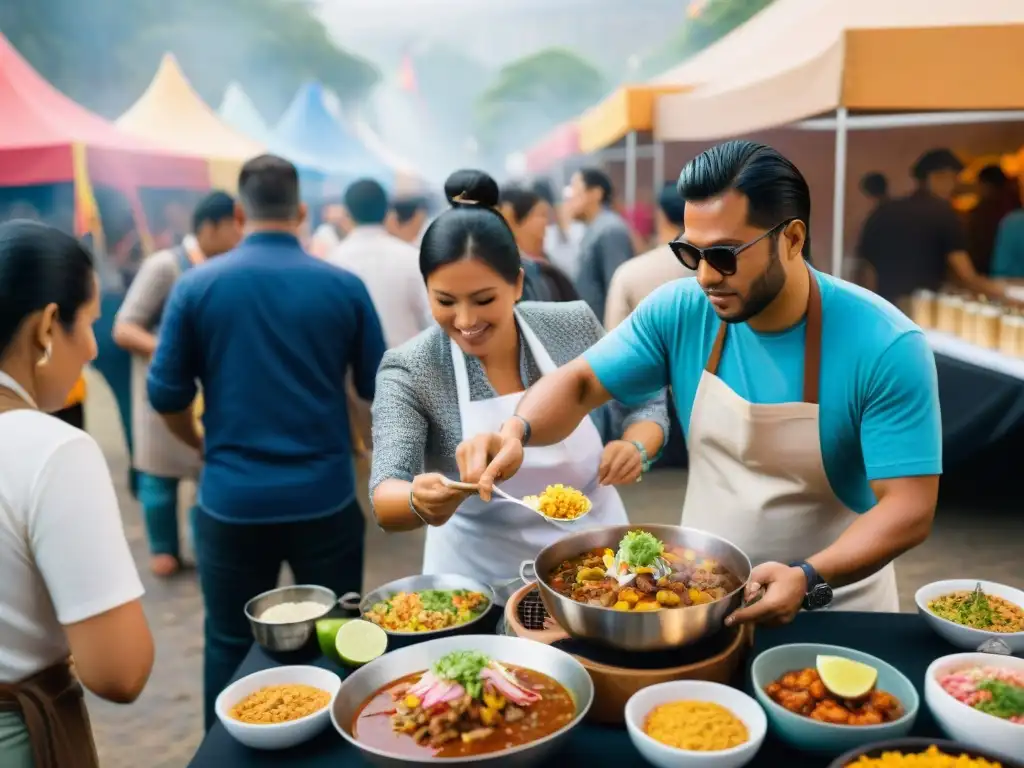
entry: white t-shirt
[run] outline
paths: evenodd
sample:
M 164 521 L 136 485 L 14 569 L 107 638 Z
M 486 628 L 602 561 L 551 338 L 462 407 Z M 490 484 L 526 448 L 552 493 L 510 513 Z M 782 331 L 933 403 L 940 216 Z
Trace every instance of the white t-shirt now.
M 98 444 L 89 435 L 53 417 L 33 410 L 15 410 L 0 414 L 0 682 L 16 682 L 38 672 L 67 656 L 69 651 L 62 626 L 82 621 L 141 597 L 144 591 L 125 537 L 116 495 L 108 468 Z

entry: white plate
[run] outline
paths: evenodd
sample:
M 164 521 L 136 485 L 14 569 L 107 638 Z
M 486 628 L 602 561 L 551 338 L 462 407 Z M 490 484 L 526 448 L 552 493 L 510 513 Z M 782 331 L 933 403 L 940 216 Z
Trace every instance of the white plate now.
M 979 711 L 960 702 L 944 690 L 937 680 L 941 676 L 974 666 L 987 666 L 1012 669 L 1024 675 L 1024 659 L 1015 657 L 980 653 L 962 653 L 942 657 L 933 662 L 926 671 L 924 690 L 925 700 L 937 722 L 950 739 L 972 747 L 1003 755 L 1008 759 L 1019 760 L 1024 752 L 1024 724 L 1013 723 Z
M 933 630 L 953 645 L 968 651 L 977 651 L 982 644 L 991 639 L 998 639 L 1007 645 L 1013 654 L 1024 654 L 1024 632 L 1003 633 L 980 630 L 964 626 L 937 616 L 928 609 L 928 603 L 941 596 L 960 591 L 973 591 L 979 583 L 985 593 L 1000 597 L 1024 609 L 1024 591 L 993 582 L 976 579 L 956 579 L 933 582 L 922 587 L 915 593 L 915 599 L 919 612 Z
M 330 712 L 335 698 L 341 686 L 341 679 L 335 674 L 325 669 L 312 666 L 282 666 L 256 672 L 241 679 L 225 688 L 216 699 L 215 707 L 216 715 L 230 735 L 243 744 L 256 749 L 269 750 L 286 749 L 309 740 L 323 730 L 330 723 Z M 240 722 L 229 715 L 230 710 L 251 694 L 263 688 L 278 685 L 308 685 L 325 691 L 331 696 L 328 705 L 309 716 L 288 722 L 267 724 L 252 724 Z

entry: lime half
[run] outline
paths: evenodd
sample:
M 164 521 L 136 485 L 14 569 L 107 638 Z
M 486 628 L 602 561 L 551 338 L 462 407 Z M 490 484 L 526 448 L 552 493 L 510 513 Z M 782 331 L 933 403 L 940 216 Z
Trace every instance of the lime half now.
M 324 656 L 336 662 L 340 661 L 336 648 L 336 636 L 341 626 L 352 620 L 347 618 L 330 618 L 316 621 L 316 630 L 319 647 Z
M 339 628 L 335 640 L 335 647 L 341 660 L 345 663 L 354 666 L 359 666 L 367 663 L 384 654 L 387 648 L 388 640 L 386 632 L 376 624 L 363 620 L 354 619 L 346 623 Z
M 876 685 L 878 674 L 877 670 L 869 665 L 842 657 L 825 655 L 818 655 L 816 661 L 816 668 L 823 684 L 826 689 L 837 697 L 845 699 L 858 699 L 870 693 Z

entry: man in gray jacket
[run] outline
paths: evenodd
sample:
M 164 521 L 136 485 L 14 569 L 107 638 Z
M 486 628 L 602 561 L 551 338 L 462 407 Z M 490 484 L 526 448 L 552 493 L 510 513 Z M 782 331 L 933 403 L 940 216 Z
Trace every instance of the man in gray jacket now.
M 628 225 L 622 217 L 612 210 L 613 190 L 610 178 L 601 169 L 585 168 L 573 174 L 565 203 L 574 219 L 584 222 L 588 226 L 580 245 L 579 267 L 576 279 L 576 287 L 580 297 L 588 303 L 598 318 L 604 318 L 607 293 L 612 277 L 619 266 L 635 255 Z

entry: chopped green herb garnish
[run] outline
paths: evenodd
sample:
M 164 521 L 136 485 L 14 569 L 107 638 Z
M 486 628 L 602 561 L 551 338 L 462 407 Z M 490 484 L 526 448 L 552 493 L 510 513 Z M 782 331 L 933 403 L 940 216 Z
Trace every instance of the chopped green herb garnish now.
M 485 654 L 475 651 L 454 651 L 439 659 L 432 668 L 433 675 L 441 679 L 459 683 L 474 699 L 479 699 L 482 694 L 483 684 L 480 678 L 481 673 L 490 663 L 490 659 Z
M 993 698 L 977 704 L 975 708 L 988 714 L 1005 719 L 1024 715 L 1024 688 L 999 680 L 986 680 L 978 684 L 978 689 L 989 692 Z
M 645 531 L 628 531 L 620 543 L 618 553 L 619 561 L 627 563 L 631 567 L 637 568 L 654 566 L 655 562 L 664 552 L 664 544 L 652 534 Z

